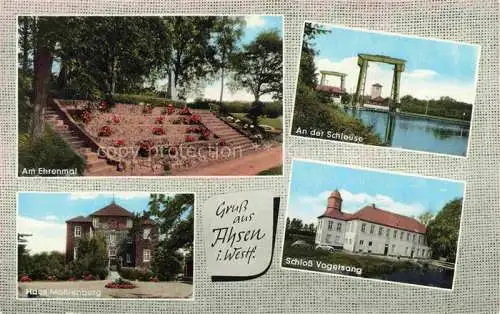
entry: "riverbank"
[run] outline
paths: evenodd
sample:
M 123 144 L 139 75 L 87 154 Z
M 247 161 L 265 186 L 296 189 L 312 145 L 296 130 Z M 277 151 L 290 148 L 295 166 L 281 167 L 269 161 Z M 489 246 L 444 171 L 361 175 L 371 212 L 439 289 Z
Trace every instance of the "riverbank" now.
M 431 120 L 446 121 L 452 123 L 457 123 L 466 126 L 470 126 L 470 121 L 458 119 L 439 116 L 429 115 L 411 112 L 399 111 L 401 112 L 396 112 L 396 116 L 411 117 L 426 119 Z M 386 110 L 379 110 L 371 108 L 361 108 L 357 110 L 366 111 L 370 111 L 384 113 L 388 113 L 388 111 Z

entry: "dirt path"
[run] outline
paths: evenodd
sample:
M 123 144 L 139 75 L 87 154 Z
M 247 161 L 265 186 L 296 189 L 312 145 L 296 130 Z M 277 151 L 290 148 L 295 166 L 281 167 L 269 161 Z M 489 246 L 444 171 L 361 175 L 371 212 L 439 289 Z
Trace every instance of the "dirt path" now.
M 191 169 L 184 171 L 175 173 L 172 175 L 183 176 L 230 176 L 228 175 L 237 176 L 250 176 L 255 175 L 262 171 L 282 165 L 283 161 L 283 155 L 282 147 L 278 146 L 265 151 L 248 154 L 242 158 L 222 162 L 201 168 Z

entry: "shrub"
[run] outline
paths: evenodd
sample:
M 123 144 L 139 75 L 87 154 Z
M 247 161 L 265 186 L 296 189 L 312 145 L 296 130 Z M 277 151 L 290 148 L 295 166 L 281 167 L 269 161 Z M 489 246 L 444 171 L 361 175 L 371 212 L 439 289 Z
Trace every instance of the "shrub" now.
M 83 174 L 85 167 L 85 162 L 84 158 L 74 152 L 68 144 L 57 134 L 51 128 L 46 128 L 45 132 L 40 140 L 33 142 L 27 134 L 19 134 L 19 144 L 18 148 L 19 152 L 19 175 L 23 175 L 22 172 L 24 168 L 66 169 L 71 169 L 76 168 L 79 175 Z M 44 176 L 52 176 L 49 174 L 44 174 Z
M 122 268 L 118 271 L 120 276 L 123 278 L 130 280 L 149 281 L 151 278 L 155 276 L 154 273 L 149 270 L 138 269 L 131 267 L 120 267 Z
M 191 113 L 188 107 L 187 106 L 183 108 L 179 111 L 180 116 L 181 115 L 191 115 Z
M 211 133 L 208 129 L 204 129 L 201 133 L 201 135 L 199 139 L 202 140 L 208 140 Z
M 190 117 L 189 124 L 199 124 L 201 123 L 201 119 L 200 115 L 194 114 Z
M 152 129 L 152 133 L 155 135 L 164 135 L 165 133 L 164 129 L 160 127 L 155 127 Z
M 124 140 L 118 139 L 120 140 L 117 140 L 115 141 L 114 146 L 117 147 L 124 146 L 125 144 Z
M 113 99 L 117 102 L 129 104 L 149 103 L 153 106 L 163 106 L 167 103 L 172 104 L 174 107 L 181 108 L 185 106 L 185 102 L 181 101 L 177 101 L 151 96 L 145 95 L 123 94 L 113 94 Z
M 148 104 L 146 104 L 143 106 L 142 113 L 145 114 L 150 114 L 152 113 L 152 109 L 153 109 L 152 105 Z
M 129 281 L 125 280 L 121 278 L 119 278 L 115 280 L 115 281 L 107 283 L 105 286 L 106 288 L 115 289 L 131 289 L 136 288 L 136 285 L 135 285 Z
M 19 281 L 22 282 L 31 282 L 32 280 L 28 275 L 24 275 L 20 277 Z
M 194 142 L 196 140 L 194 136 L 190 135 L 187 135 L 185 138 L 185 142 Z
M 154 143 L 150 140 L 143 140 L 138 143 L 139 147 L 138 155 L 142 157 L 147 157 L 151 154 L 155 154 L 156 152 L 156 148 L 154 147 Z
M 155 122 L 155 124 L 163 124 L 164 120 L 164 117 L 162 116 L 158 116 L 160 117 L 156 117 Z

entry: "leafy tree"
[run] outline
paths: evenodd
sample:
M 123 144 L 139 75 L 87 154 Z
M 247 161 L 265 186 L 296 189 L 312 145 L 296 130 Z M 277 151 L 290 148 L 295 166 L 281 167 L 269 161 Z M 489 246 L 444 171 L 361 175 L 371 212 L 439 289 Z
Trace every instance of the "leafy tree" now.
M 221 84 L 221 88 L 219 102 L 222 104 L 223 98 L 225 71 L 230 71 L 232 66 L 231 61 L 238 48 L 237 44 L 243 33 L 243 29 L 245 25 L 245 20 L 240 17 L 223 16 L 218 18 L 215 25 L 215 33 L 216 53 L 214 57 L 215 65 L 220 72 Z
M 458 239 L 462 206 L 462 198 L 455 199 L 447 203 L 438 213 L 434 219 L 430 221 L 427 227 L 427 239 L 428 243 L 431 248 L 433 256 L 436 258 L 443 257 L 451 262 L 455 262 Z
M 18 233 L 18 274 L 21 275 L 25 274 L 29 274 L 31 267 L 31 261 L 30 257 L 29 252 L 26 247 L 27 245 L 27 241 L 26 237 L 32 236 L 29 234 L 22 234 Z
M 317 52 L 314 48 L 312 41 L 319 35 L 325 34 L 329 32 L 329 31 L 322 27 L 322 26 L 310 23 L 305 23 L 304 29 L 303 40 L 300 63 L 299 73 L 298 84 L 303 84 L 312 88 L 316 88 L 318 81 L 317 83 L 316 68 L 314 62 L 314 57 Z
M 277 31 L 266 31 L 259 34 L 254 41 L 242 48 L 244 50 L 234 55 L 232 62 L 234 71 L 233 80 L 234 89 L 236 86 L 244 88 L 251 92 L 254 96 L 256 103 L 262 95 L 272 93 L 274 98 L 281 99 L 282 95 L 282 39 Z
M 84 237 L 80 239 L 78 243 L 76 260 L 72 261 L 72 268 L 76 275 L 78 276 L 89 274 L 97 276 L 101 279 L 105 279 L 108 273 L 107 266 L 108 254 L 106 241 L 103 234 L 99 233 L 95 233 L 93 237 Z
M 298 231 L 303 229 L 303 224 L 302 220 L 297 218 L 293 218 L 291 221 L 290 226 L 290 230 L 294 230 Z
M 181 251 L 185 251 L 192 252 L 193 245 L 194 223 L 194 216 L 193 212 L 194 200 L 194 194 L 177 194 L 173 197 L 169 197 L 162 194 L 151 194 L 147 213 L 156 221 L 161 233 L 165 234 L 165 238 L 159 241 L 156 247 L 151 265 L 154 272 L 158 274 L 161 280 L 169 280 L 182 270 L 182 258 Z
M 418 216 L 418 218 L 417 219 L 423 224 L 427 226 L 432 219 L 433 219 L 433 215 L 432 212 L 428 211 Z
M 216 26 L 217 17 L 176 16 L 174 17 L 164 17 L 163 20 L 166 26 L 168 35 L 168 40 L 166 43 L 172 48 L 172 55 L 168 62 L 169 80 L 173 80 L 174 85 L 182 97 L 186 89 L 191 82 L 203 77 L 214 72 L 213 62 L 216 50 L 212 40 L 212 32 Z M 171 77 L 172 70 L 174 75 Z

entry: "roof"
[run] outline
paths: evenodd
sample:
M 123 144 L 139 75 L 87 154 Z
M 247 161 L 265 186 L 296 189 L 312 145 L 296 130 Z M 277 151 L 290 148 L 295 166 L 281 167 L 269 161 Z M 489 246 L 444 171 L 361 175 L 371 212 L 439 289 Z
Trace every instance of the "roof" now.
M 381 84 L 377 83 L 373 84 L 372 85 L 372 86 L 379 87 L 383 87 Z
M 134 215 L 130 212 L 129 211 L 113 202 L 112 203 L 103 208 L 98 210 L 91 214 L 89 215 L 92 216 L 110 216 L 129 217 L 134 217 Z
M 318 85 L 316 88 L 317 91 L 322 91 L 334 94 L 343 94 L 345 91 L 339 87 L 326 85 Z
M 86 222 L 90 223 L 92 222 L 91 218 L 82 216 L 79 216 L 72 218 L 66 221 L 66 223 L 71 222 L 73 222 L 88 223 Z
M 366 206 L 359 210 L 350 217 L 349 220 L 355 220 L 357 219 L 365 221 L 405 230 L 413 232 L 422 233 L 426 233 L 426 227 L 415 219 L 409 217 L 394 213 L 378 208 L 374 204 L 370 206 Z
M 342 198 L 340 192 L 337 190 L 333 191 L 330 195 L 330 197 L 333 197 L 338 198 L 342 200 Z

